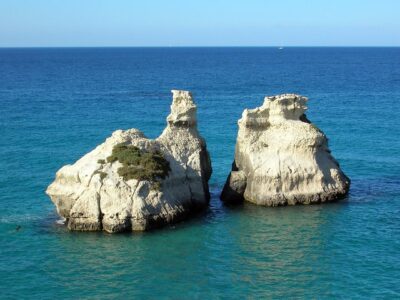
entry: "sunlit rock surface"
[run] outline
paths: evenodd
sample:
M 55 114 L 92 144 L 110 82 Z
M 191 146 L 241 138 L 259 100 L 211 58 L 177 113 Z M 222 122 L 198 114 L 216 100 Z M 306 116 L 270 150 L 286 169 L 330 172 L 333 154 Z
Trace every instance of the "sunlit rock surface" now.
M 285 94 L 271 97 L 266 97 L 263 105 L 257 108 L 244 110 L 242 117 L 238 122 L 239 127 L 235 152 L 235 157 L 231 172 L 224 187 L 221 198 L 225 202 L 239 202 L 246 200 L 259 205 L 273 206 L 317 203 L 335 200 L 345 195 L 349 191 L 350 180 L 341 170 L 338 163 L 332 156 L 328 147 L 328 140 L 324 133 L 308 120 L 305 115 L 307 98 L 293 94 Z
M 117 130 L 106 141 L 84 156 L 72 165 L 66 165 L 57 172 L 55 181 L 48 187 L 46 192 L 56 206 L 60 216 L 66 219 L 67 224 L 69 229 L 86 231 L 103 230 L 110 232 L 131 231 L 140 231 L 178 221 L 207 206 L 209 201 L 208 181 L 211 175 L 211 164 L 205 141 L 201 137 L 197 129 L 196 114 L 196 107 L 190 92 L 173 90 L 173 101 L 171 107 L 171 112 L 167 119 L 167 126 L 159 137 L 154 140 L 146 138 L 142 132 L 136 129 L 122 130 Z M 112 163 L 107 162 L 107 158 L 111 155 L 114 146 L 122 143 L 135 146 L 144 151 L 159 151 L 169 163 L 170 169 L 167 177 L 159 181 L 159 187 L 155 188 L 153 183 L 148 181 L 139 181 L 135 179 L 125 180 L 118 174 L 118 169 L 122 166 L 118 160 Z

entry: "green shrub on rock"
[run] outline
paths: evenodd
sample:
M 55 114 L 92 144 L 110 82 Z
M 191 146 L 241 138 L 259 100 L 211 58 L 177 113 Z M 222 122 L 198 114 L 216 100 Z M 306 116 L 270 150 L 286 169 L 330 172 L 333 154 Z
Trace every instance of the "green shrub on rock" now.
M 99 174 L 102 181 L 107 175 L 108 174 L 102 171 L 97 170 L 97 171 L 94 172 L 94 174 Z
M 162 179 L 166 178 L 170 170 L 169 163 L 159 151 L 144 151 L 135 146 L 122 144 L 117 144 L 113 149 L 112 154 L 107 158 L 107 162 L 112 163 L 118 160 L 122 165 L 118 170 L 118 174 L 126 180 L 135 179 L 140 181 L 145 180 L 155 183 Z

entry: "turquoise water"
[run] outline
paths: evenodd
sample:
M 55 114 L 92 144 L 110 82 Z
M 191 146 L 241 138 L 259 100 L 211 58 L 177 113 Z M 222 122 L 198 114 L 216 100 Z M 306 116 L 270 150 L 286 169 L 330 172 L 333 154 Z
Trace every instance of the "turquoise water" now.
M 231 48 L 61 48 L 57 49 L 0 49 L 0 298 L 83 299 L 136 298 L 289 298 L 400 298 L 400 290 L 400 48 Z M 100 143 L 116 129 L 139 128 L 150 137 L 156 137 L 163 130 L 171 99 L 170 89 L 187 89 L 193 91 L 198 107 L 199 129 L 207 141 L 214 171 L 210 184 L 212 197 L 209 209 L 193 219 L 161 230 L 139 234 L 71 233 L 56 223 L 58 219 L 54 207 L 43 191 L 62 165 L 73 162 Z M 232 162 L 237 128 L 236 123 L 243 109 L 261 105 L 264 96 L 287 92 L 301 94 L 310 97 L 308 115 L 329 137 L 331 150 L 352 182 L 349 196 L 341 202 L 323 205 L 271 208 L 257 207 L 250 204 L 234 207 L 223 206 L 218 197 Z

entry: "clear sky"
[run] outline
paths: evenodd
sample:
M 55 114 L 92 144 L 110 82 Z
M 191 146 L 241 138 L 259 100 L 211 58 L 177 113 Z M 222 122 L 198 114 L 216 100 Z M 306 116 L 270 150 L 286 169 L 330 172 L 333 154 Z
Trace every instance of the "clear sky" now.
M 0 0 L 0 47 L 29 46 L 281 46 L 400 46 L 400 0 L 263 0 L 120 0 Z

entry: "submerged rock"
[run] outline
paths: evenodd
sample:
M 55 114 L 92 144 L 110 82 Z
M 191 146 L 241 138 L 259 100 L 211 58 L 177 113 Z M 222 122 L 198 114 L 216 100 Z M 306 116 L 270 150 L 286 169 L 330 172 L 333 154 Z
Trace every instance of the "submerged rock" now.
M 175 222 L 208 205 L 209 199 L 208 181 L 211 175 L 211 164 L 205 142 L 197 132 L 196 107 L 189 92 L 173 90 L 173 101 L 170 114 L 167 119 L 167 126 L 159 137 L 154 140 L 147 139 L 142 132 L 136 129 L 117 130 L 103 143 L 73 164 L 64 166 L 57 172 L 55 181 L 48 187 L 46 192 L 56 206 L 60 216 L 65 218 L 69 229 L 86 231 L 103 230 L 109 232 L 132 231 L 141 231 L 165 224 Z
M 242 117 L 238 122 L 239 128 L 235 152 L 235 159 L 230 173 L 220 198 L 226 202 L 238 202 L 246 200 L 259 205 L 273 206 L 318 203 L 337 199 L 345 195 L 349 191 L 350 180 L 341 170 L 338 163 L 332 156 L 328 147 L 328 140 L 324 133 L 308 120 L 305 115 L 307 98 L 292 94 L 286 94 L 270 97 L 266 97 L 263 105 L 257 108 L 244 110 Z

